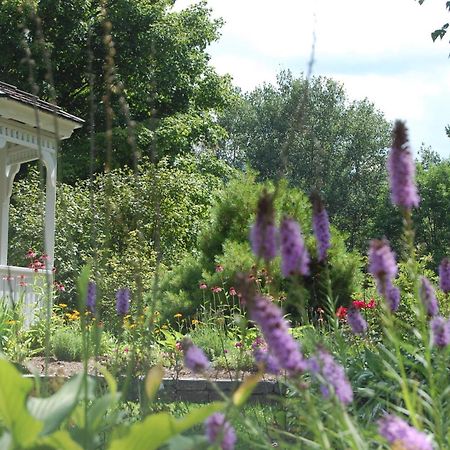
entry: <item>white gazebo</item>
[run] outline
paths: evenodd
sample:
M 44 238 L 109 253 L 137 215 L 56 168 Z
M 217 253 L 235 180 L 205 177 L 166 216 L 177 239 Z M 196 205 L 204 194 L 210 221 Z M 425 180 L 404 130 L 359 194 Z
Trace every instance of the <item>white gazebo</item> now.
M 70 137 L 75 129 L 82 127 L 84 121 L 64 111 L 60 108 L 8 84 L 0 82 L 0 278 L 0 297 L 14 303 L 22 299 L 26 325 L 33 321 L 35 311 L 40 308 L 36 303 L 40 301 L 36 288 L 44 282 L 52 279 L 52 270 L 54 262 L 56 183 L 58 142 Z M 44 250 L 48 256 L 46 269 L 36 271 L 32 268 L 12 266 L 8 265 L 8 243 L 9 209 L 13 181 L 22 163 L 41 160 L 46 169 L 45 227 Z

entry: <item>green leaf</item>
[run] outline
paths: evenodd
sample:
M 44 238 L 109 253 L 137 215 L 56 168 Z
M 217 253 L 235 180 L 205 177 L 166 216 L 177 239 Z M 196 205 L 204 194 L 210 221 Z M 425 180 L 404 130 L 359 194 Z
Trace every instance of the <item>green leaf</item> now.
M 164 375 L 164 371 L 163 366 L 159 365 L 150 369 L 146 378 L 145 385 L 145 390 L 148 398 L 151 402 L 153 400 L 161 384 L 161 381 Z
M 47 435 L 58 429 L 62 422 L 69 416 L 76 406 L 79 400 L 79 396 L 82 391 L 84 374 L 80 374 L 72 378 L 61 387 L 55 394 L 50 397 L 41 399 L 32 397 L 28 399 L 28 409 L 35 418 L 44 421 L 44 428 L 41 432 L 42 437 Z M 94 380 L 88 376 L 87 382 L 88 384 L 88 391 L 89 399 L 93 397 Z
M 243 406 L 247 400 L 262 377 L 262 373 L 259 373 L 248 376 L 235 392 L 234 391 L 233 398 L 233 403 L 238 407 Z
M 82 269 L 77 281 L 78 294 L 79 298 L 79 309 L 80 313 L 84 313 L 86 309 L 87 290 L 90 277 L 91 269 L 91 265 L 87 263 Z
M 111 444 L 110 450 L 155 450 L 170 439 L 183 432 L 195 425 L 202 422 L 214 412 L 222 410 L 226 405 L 222 402 L 215 402 L 210 404 L 194 409 L 181 419 L 176 419 L 167 413 L 162 413 L 154 414 L 146 418 L 143 422 L 134 424 L 130 427 L 127 435 L 119 439 L 114 440 Z
M 175 437 L 168 442 L 168 446 L 169 450 L 197 450 L 200 448 L 204 448 L 208 445 L 206 437 L 202 435 L 190 436 L 188 437 L 180 435 Z
M 71 439 L 70 434 L 66 431 L 58 431 L 50 435 L 40 439 L 33 445 L 33 449 L 46 448 L 53 448 L 57 450 L 84 450 L 76 442 Z
M 26 398 L 28 393 L 32 388 L 33 384 L 31 380 L 23 378 L 14 366 L 4 359 L 0 359 L 0 421 L 11 433 L 12 442 L 18 447 L 25 447 L 34 442 L 42 428 L 43 424 L 30 415 L 26 407 Z

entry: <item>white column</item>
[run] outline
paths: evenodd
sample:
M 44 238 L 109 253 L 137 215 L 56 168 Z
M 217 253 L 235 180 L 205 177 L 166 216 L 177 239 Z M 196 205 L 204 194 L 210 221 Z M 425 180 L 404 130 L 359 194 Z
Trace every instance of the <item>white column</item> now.
M 7 163 L 6 144 L 3 140 L 4 145 L 0 150 L 0 265 L 7 265 L 8 245 L 9 210 L 8 182 L 7 173 Z
M 55 228 L 55 219 L 56 197 L 56 168 L 57 170 L 56 154 L 54 153 L 44 152 L 43 157 L 44 163 L 46 167 L 46 190 L 45 213 L 45 250 L 48 256 L 48 268 L 51 270 L 54 264 Z

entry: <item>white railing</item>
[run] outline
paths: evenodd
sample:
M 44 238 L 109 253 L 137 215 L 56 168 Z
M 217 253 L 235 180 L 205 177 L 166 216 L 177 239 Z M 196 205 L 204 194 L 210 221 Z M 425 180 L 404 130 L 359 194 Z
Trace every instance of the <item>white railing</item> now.
M 24 328 L 28 328 L 41 317 L 45 315 L 45 307 L 47 300 L 52 303 L 53 281 L 53 275 L 52 271 L 46 270 L 37 270 L 21 267 L 0 265 L 0 299 L 9 306 L 16 306 L 21 308 L 24 320 Z

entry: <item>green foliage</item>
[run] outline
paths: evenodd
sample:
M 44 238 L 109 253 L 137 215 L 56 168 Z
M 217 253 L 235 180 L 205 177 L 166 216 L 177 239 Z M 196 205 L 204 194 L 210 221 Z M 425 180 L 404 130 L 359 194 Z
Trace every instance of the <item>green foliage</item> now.
M 212 208 L 210 221 L 206 223 L 199 235 L 200 256 L 186 257 L 180 264 L 162 276 L 159 302 L 158 307 L 164 317 L 170 320 L 175 312 L 181 312 L 185 315 L 193 315 L 201 304 L 212 305 L 215 300 L 210 290 L 214 286 L 222 287 L 226 291 L 234 285 L 234 277 L 236 273 L 250 271 L 254 264 L 254 258 L 251 252 L 248 238 L 250 226 L 253 221 L 258 197 L 264 185 L 256 183 L 254 173 L 240 173 L 228 183 Z M 333 295 L 338 298 L 340 304 L 349 303 L 352 292 L 357 291 L 363 279 L 360 274 L 361 260 L 356 252 L 347 252 L 342 234 L 333 227 L 332 234 L 332 248 L 330 252 L 330 266 L 331 284 Z M 281 182 L 278 188 L 275 204 L 278 222 L 283 214 L 291 215 L 300 222 L 310 253 L 315 256 L 315 241 L 311 229 L 311 208 L 306 196 L 297 189 L 288 187 L 286 182 Z M 324 305 L 326 295 L 329 295 L 326 284 L 326 274 L 323 266 L 315 263 L 312 268 L 312 275 L 306 282 L 306 294 L 311 309 Z M 270 291 L 281 292 L 289 290 L 292 286 L 282 279 L 278 259 L 271 268 L 272 287 Z M 216 264 L 222 264 L 224 271 L 217 274 L 214 269 Z M 199 282 L 205 282 L 209 289 L 199 290 Z M 225 301 L 225 296 L 221 296 L 219 302 Z M 291 312 L 298 313 L 295 306 Z
M 106 12 L 102 0 L 76 0 L 68 4 L 51 0 L 8 0 L 0 3 L 0 34 L 5 37 L 0 44 L 2 59 L 2 80 L 25 90 L 30 91 L 28 80 L 29 66 L 18 63 L 26 56 L 22 43 L 27 28 L 26 40 L 34 60 L 34 78 L 40 89 L 40 96 L 47 100 L 52 97 L 47 75 L 47 64 L 52 68 L 56 101 L 62 108 L 85 119 L 89 117 L 90 78 L 85 74 L 92 73 L 94 99 L 101 99 L 105 93 L 104 61 L 107 52 L 104 41 L 106 31 L 105 22 L 110 22 L 115 58 L 114 65 L 116 74 L 111 101 L 115 113 L 113 127 L 114 142 L 112 152 L 114 167 L 131 166 L 134 158 L 127 140 L 126 120 L 120 112 L 119 93 L 122 88 L 137 126 L 137 142 L 140 153 L 159 159 L 164 156 L 190 152 L 195 145 L 214 146 L 225 136 L 225 131 L 216 119 L 216 113 L 229 103 L 231 93 L 229 77 L 218 75 L 210 64 L 206 48 L 219 37 L 220 20 L 213 19 L 204 1 L 180 11 L 173 10 L 173 0 L 160 0 L 149 2 L 145 0 L 119 0 L 107 5 Z M 62 161 L 64 180 L 73 183 L 79 178 L 88 178 L 90 162 L 89 158 L 88 125 L 63 146 Z M 93 110 L 97 132 L 94 171 L 101 171 L 106 160 L 105 133 L 105 114 L 102 107 Z M 45 42 L 41 38 L 32 12 L 39 18 Z M 89 69 L 89 51 L 92 52 L 92 65 Z M 47 62 L 44 48 L 51 57 Z
M 56 358 L 63 361 L 81 361 L 83 353 L 82 338 L 80 331 L 72 328 L 67 328 L 65 329 L 58 329 L 54 334 L 52 338 L 52 346 L 53 352 Z
M 382 114 L 367 100 L 349 102 L 347 98 L 343 86 L 329 78 L 317 77 L 309 81 L 303 76 L 296 78 L 287 70 L 279 74 L 276 85 L 264 84 L 241 98 L 221 115 L 220 119 L 230 136 L 223 144 L 222 157 L 241 167 L 247 160 L 259 173 L 260 178 L 274 180 L 285 176 L 291 184 L 308 193 L 313 189 L 321 190 L 334 224 L 342 231 L 347 232 L 347 241 L 351 248 L 362 248 L 366 244 L 367 228 L 373 218 L 373 209 L 376 205 L 379 192 L 383 184 L 386 149 L 389 145 L 390 127 Z

